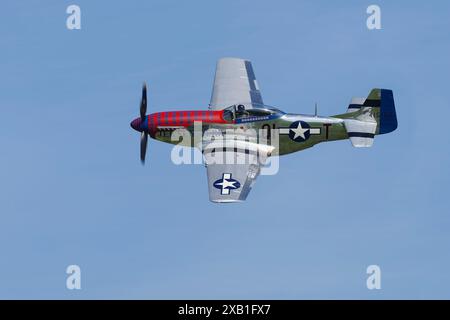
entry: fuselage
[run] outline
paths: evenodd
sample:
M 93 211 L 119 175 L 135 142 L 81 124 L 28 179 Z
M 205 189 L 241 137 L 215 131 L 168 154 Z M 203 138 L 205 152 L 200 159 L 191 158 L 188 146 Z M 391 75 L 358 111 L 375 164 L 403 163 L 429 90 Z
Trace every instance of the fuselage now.
M 291 153 L 311 147 L 320 142 L 339 140 L 349 138 L 342 119 L 331 117 L 325 117 L 297 114 L 289 114 L 276 110 L 262 110 L 254 109 L 248 110 L 244 116 L 230 116 L 226 110 L 192 110 L 180 111 L 158 112 L 146 115 L 144 119 L 138 118 L 132 121 L 131 125 L 135 130 L 147 132 L 153 139 L 172 144 L 179 144 L 181 140 L 172 138 L 172 133 L 178 129 L 186 129 L 194 136 L 194 122 L 198 127 L 201 123 L 202 134 L 210 128 L 224 132 L 230 129 L 236 129 L 242 132 L 253 130 L 257 132 L 265 132 L 267 141 L 271 144 L 275 133 L 278 137 L 278 146 L 274 153 L 281 155 Z M 190 139 L 188 144 L 194 148 L 194 139 Z

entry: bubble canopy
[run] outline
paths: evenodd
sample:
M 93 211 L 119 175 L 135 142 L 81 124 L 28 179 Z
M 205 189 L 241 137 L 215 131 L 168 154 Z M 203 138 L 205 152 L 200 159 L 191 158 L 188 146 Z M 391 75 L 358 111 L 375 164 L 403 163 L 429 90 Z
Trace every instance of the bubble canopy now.
M 236 119 L 244 118 L 249 117 L 256 117 L 269 116 L 278 114 L 281 115 L 285 113 L 272 106 L 265 105 L 259 104 L 236 104 L 223 109 L 223 117 L 225 120 L 230 122 Z

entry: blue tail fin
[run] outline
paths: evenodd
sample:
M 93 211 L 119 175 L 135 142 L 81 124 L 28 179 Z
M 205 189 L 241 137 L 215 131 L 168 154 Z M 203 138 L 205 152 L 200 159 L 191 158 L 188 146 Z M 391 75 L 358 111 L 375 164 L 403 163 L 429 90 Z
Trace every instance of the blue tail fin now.
M 380 106 L 379 125 L 379 134 L 383 134 L 391 132 L 397 129 L 398 125 L 393 94 L 393 90 L 384 89 L 380 89 L 381 102 Z
M 377 134 L 383 134 L 391 132 L 395 130 L 398 126 L 396 113 L 392 90 L 384 89 L 372 89 L 364 103 L 361 107 L 362 110 L 372 110 L 374 117 L 378 124 L 377 130 Z

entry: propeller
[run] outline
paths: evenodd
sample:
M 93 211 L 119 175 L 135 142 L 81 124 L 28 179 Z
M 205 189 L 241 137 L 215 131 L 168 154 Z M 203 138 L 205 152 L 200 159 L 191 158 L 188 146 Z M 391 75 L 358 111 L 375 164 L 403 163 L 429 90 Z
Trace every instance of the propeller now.
M 142 96 L 140 106 L 140 113 L 141 121 L 144 121 L 146 116 L 147 108 L 147 86 L 145 82 L 144 82 L 142 90 Z M 146 151 L 147 147 L 148 135 L 146 131 L 142 131 L 141 133 L 140 146 L 140 154 L 141 164 L 145 164 Z
M 147 147 L 148 134 L 147 133 L 143 131 L 141 134 L 140 149 L 140 157 L 142 164 L 145 164 L 146 151 Z
M 142 96 L 140 106 L 140 114 L 141 120 L 145 120 L 144 119 L 146 115 L 147 107 L 147 86 L 145 82 L 144 82 L 142 90 Z

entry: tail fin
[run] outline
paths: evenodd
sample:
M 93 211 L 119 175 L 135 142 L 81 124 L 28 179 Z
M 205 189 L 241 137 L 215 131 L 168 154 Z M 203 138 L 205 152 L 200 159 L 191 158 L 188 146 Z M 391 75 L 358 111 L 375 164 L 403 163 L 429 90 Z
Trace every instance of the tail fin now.
M 346 113 L 334 117 L 343 118 L 344 122 L 349 137 L 354 147 L 370 147 L 373 143 L 373 139 L 376 134 L 384 134 L 394 131 L 398 125 L 392 90 L 384 89 L 372 89 L 368 97 L 363 101 L 359 98 L 353 98 Z
M 376 113 L 378 126 L 377 130 L 377 134 L 382 134 L 389 133 L 397 129 L 398 124 L 397 119 L 394 100 L 393 95 L 393 91 L 385 89 L 374 89 L 366 100 L 364 104 L 371 103 L 369 99 L 373 93 L 374 97 L 379 99 L 373 101 L 379 106 L 379 111 L 380 112 Z

